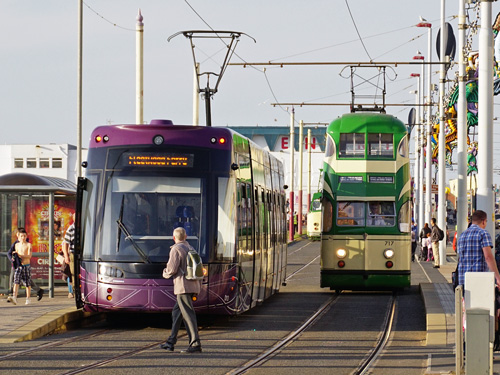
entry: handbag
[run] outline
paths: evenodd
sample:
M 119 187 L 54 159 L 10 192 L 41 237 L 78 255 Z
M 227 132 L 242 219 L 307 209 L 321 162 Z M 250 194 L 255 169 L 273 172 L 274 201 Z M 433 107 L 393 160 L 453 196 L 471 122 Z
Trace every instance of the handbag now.
M 457 261 L 457 266 L 455 271 L 453 271 L 451 276 L 452 280 L 453 289 L 455 290 L 458 285 L 459 281 L 458 280 L 459 276 L 458 275 L 458 263 Z

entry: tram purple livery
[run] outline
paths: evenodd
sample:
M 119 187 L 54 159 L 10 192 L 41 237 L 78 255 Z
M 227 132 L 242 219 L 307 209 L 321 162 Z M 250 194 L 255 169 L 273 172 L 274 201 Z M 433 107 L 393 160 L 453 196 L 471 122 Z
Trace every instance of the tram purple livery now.
M 157 120 L 148 125 L 122 125 L 97 127 L 92 133 L 84 175 L 78 182 L 75 246 L 76 303 L 86 311 L 102 311 L 169 312 L 175 304 L 172 281 L 162 279 L 162 271 L 168 261 L 174 227 L 185 227 L 190 244 L 198 251 L 204 263 L 205 274 L 201 291 L 193 305 L 199 313 L 222 314 L 236 314 L 246 311 L 278 291 L 286 276 L 286 216 L 283 171 L 281 162 L 246 138 L 227 128 L 174 125 L 168 120 Z

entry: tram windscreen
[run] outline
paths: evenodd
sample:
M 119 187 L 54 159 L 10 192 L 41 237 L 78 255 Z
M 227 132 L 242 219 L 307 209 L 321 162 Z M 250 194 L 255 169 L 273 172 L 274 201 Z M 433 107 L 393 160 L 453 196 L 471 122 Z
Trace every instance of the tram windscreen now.
M 130 176 L 113 176 L 109 182 L 107 188 L 103 226 L 106 230 L 102 237 L 102 244 L 99 255 L 100 259 L 106 261 L 119 261 L 152 263 L 157 262 L 168 262 L 170 247 L 174 244 L 172 236 L 174 228 L 182 227 L 186 230 L 188 242 L 205 258 L 206 252 L 204 241 L 205 235 L 202 225 L 205 209 L 204 195 L 205 184 L 204 180 L 199 178 L 151 177 L 145 176 L 136 177 Z
M 395 212 L 395 203 L 391 201 L 377 201 L 365 202 L 343 201 L 339 201 L 337 205 L 337 226 L 359 226 L 380 227 L 390 227 L 394 226 L 396 217 Z

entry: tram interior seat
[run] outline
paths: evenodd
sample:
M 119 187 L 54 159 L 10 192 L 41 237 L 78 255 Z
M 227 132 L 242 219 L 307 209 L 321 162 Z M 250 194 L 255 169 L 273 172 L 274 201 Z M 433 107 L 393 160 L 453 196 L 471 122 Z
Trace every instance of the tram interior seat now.
M 178 221 L 174 224 L 174 229 L 179 227 L 183 227 L 185 229 L 187 236 L 193 235 L 192 234 L 192 226 L 191 222 L 194 216 L 194 208 L 191 206 L 178 206 L 176 209 L 176 216 Z

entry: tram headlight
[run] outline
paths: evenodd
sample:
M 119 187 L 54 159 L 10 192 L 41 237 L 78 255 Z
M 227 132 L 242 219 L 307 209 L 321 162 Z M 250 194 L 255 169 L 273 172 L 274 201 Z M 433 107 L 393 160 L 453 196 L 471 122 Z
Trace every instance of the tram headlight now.
M 386 249 L 383 254 L 386 259 L 390 259 L 394 257 L 394 250 L 392 249 Z
M 337 258 L 342 259 L 344 259 L 347 255 L 347 250 L 340 248 L 342 249 L 337 249 L 336 254 Z
M 102 264 L 99 267 L 99 274 L 102 276 L 106 276 L 116 278 L 123 278 L 124 276 L 124 272 L 120 269 L 106 265 Z

